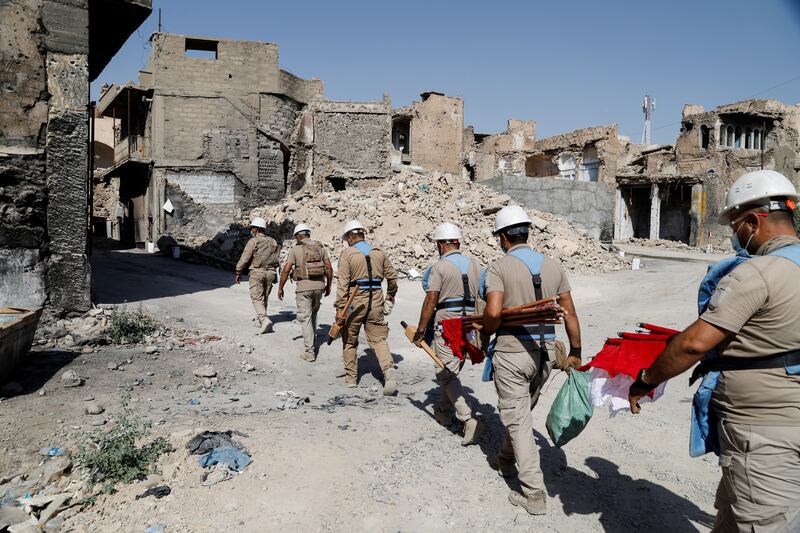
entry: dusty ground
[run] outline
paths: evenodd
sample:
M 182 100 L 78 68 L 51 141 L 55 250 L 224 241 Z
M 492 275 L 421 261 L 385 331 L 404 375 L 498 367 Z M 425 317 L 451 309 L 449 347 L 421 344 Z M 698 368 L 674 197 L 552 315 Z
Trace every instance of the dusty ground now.
M 398 324 L 401 319 L 416 323 L 422 292 L 419 283 L 402 282 L 389 340 L 400 374 L 400 396 L 385 399 L 380 393 L 375 357 L 368 351 L 359 360 L 360 386 L 354 390 L 344 389 L 340 343 L 323 347 L 315 364 L 298 359 L 302 347 L 291 288 L 282 303 L 273 295 L 269 306 L 277 332 L 257 336 L 245 283 L 233 286 L 233 274 L 136 252 L 106 251 L 92 258 L 97 302 L 141 304 L 156 316 L 210 333 L 218 333 L 224 340 L 147 355 L 141 348 L 108 347 L 87 355 L 69 352 L 33 351 L 29 364 L 17 375 L 26 393 L 0 402 L 0 476 L 26 470 L 40 462 L 39 447 L 75 445 L 98 417 L 84 414 L 84 397 L 91 395 L 113 415 L 124 389 L 131 389 L 135 404 L 155 422 L 155 434 L 167 436 L 177 451 L 162 458 L 160 481 L 171 486 L 172 494 L 162 499 L 133 499 L 148 486 L 140 482 L 99 500 L 95 506 L 67 519 L 65 528 L 80 531 L 141 531 L 162 523 L 167 531 L 529 531 L 707 531 L 713 519 L 713 496 L 719 474 L 715 459 L 689 459 L 687 452 L 690 393 L 687 377 L 670 382 L 664 397 L 635 418 L 627 413 L 613 418 L 599 409 L 584 434 L 561 450 L 553 447 L 547 439 L 543 421 L 565 375 L 556 375 L 533 413 L 549 497 L 547 517 L 533 517 L 507 503 L 508 484 L 487 466 L 502 434 L 493 384 L 480 382 L 481 367 L 466 367 L 461 377 L 481 418 L 490 428 L 477 447 L 461 448 L 459 436 L 432 421 L 432 407 L 438 393 L 430 359 L 406 341 Z M 596 353 L 605 337 L 644 321 L 680 328 L 695 318 L 695 287 L 705 271 L 705 262 L 642 258 L 642 270 L 573 277 L 573 294 L 583 326 L 584 354 Z M 201 469 L 184 449 L 185 443 L 201 429 L 238 430 L 254 461 L 240 476 L 210 487 L 200 486 Z M 305 407 L 280 412 L 275 392 L 290 389 L 311 400 Z M 191 371 L 205 362 L 213 364 L 219 372 L 220 386 L 207 391 Z M 57 376 L 71 367 L 87 379 L 83 388 L 63 388 Z M 322 302 L 320 338 L 333 318 L 331 297 Z M 108 363 L 129 360 L 120 370 L 108 370 Z M 243 362 L 255 365 L 256 371 L 244 372 Z

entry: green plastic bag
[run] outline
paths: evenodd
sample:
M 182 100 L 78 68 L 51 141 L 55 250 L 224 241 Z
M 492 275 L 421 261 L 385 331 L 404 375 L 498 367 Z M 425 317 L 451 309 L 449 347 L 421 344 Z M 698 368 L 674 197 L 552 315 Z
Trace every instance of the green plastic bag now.
M 589 379 L 586 373 L 573 370 L 569 373 L 567 380 L 558 393 L 552 405 L 546 420 L 546 428 L 551 439 L 556 446 L 561 447 L 580 434 L 587 425 L 593 414 L 593 407 L 589 395 Z

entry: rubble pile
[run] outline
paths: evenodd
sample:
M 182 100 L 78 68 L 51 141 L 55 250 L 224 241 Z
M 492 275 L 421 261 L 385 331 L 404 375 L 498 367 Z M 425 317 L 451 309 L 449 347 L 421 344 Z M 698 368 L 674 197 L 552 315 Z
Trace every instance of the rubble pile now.
M 447 221 L 457 223 L 465 234 L 461 245 L 484 265 L 502 255 L 498 240 L 492 233 L 495 213 L 512 202 L 512 198 L 457 176 L 433 172 L 418 173 L 405 169 L 390 180 L 359 183 L 359 187 L 336 192 L 299 192 L 280 203 L 254 209 L 250 215 L 264 217 L 269 224 L 268 233 L 284 244 L 283 257 L 293 242 L 291 235 L 294 224 L 304 222 L 313 228 L 312 237 L 326 245 L 335 261 L 344 247 L 340 232 L 345 221 L 357 217 L 368 229 L 368 240 L 388 253 L 395 267 L 403 273 L 428 266 L 436 254 L 435 244 L 429 238 L 436 224 Z M 530 242 L 536 249 L 561 262 L 567 270 L 581 272 L 602 272 L 626 268 L 627 262 L 606 250 L 600 243 L 581 233 L 564 220 L 551 214 L 526 209 L 533 222 Z M 231 250 L 239 248 L 233 244 L 225 244 Z
M 683 242 L 670 240 L 659 239 L 629 238 L 627 242 L 637 246 L 663 248 L 674 250 L 682 250 L 709 253 L 732 253 L 732 247 L 727 239 L 717 246 L 710 243 L 703 246 L 691 246 Z

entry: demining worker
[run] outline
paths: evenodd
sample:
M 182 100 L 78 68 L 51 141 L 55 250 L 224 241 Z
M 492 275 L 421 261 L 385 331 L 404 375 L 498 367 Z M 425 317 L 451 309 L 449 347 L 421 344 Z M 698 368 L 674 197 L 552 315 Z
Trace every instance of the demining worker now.
M 467 401 L 458 375 L 466 359 L 464 354 L 455 355 L 445 342 L 440 329 L 441 321 L 475 313 L 482 302 L 479 295 L 480 267 L 476 260 L 461 253 L 460 244 L 462 233 L 459 227 L 451 223 L 442 223 L 435 228 L 432 238 L 436 243 L 440 259 L 430 269 L 423 284 L 426 294 L 422 307 L 414 342 L 419 343 L 424 337 L 424 333 L 433 319 L 434 323 L 434 350 L 445 365 L 444 370 L 437 366 L 436 377 L 440 385 L 439 405 L 435 415 L 437 422 L 445 426 L 451 426 L 454 411 L 457 419 L 464 424 L 463 446 L 475 444 L 483 428 L 479 421 L 475 418 Z
M 296 284 L 295 292 L 297 311 L 297 318 L 301 325 L 304 343 L 304 352 L 301 358 L 307 361 L 312 362 L 316 360 L 316 352 L 315 335 L 317 324 L 317 316 L 322 297 L 330 295 L 333 275 L 333 270 L 327 251 L 320 242 L 311 239 L 311 230 L 307 225 L 300 223 L 294 229 L 294 236 L 297 243 L 290 251 L 281 273 L 278 291 L 278 298 L 283 301 L 285 285 L 291 274 L 293 280 Z
M 389 329 L 384 316 L 385 303 L 381 283 L 386 280 L 387 286 L 386 301 L 393 302 L 398 289 L 397 274 L 388 257 L 382 250 L 369 244 L 365 239 L 365 228 L 358 220 L 351 220 L 345 224 L 342 233 L 343 239 L 349 245 L 342 253 L 338 263 L 336 307 L 336 322 L 342 327 L 343 355 L 345 371 L 345 384 L 349 387 L 356 387 L 358 378 L 357 361 L 358 336 L 363 325 L 368 344 L 375 353 L 384 376 L 383 395 L 395 395 L 397 391 L 397 382 L 393 359 L 387 341 Z M 352 290 L 356 292 L 350 308 L 345 308 Z
M 787 178 L 775 171 L 761 170 L 744 174 L 733 183 L 717 222 L 731 227 L 733 244 L 745 258 L 719 279 L 698 319 L 670 342 L 665 350 L 649 368 L 641 370 L 629 393 L 632 413 L 639 413 L 638 401 L 657 385 L 684 372 L 702 360 L 692 374 L 693 380 L 704 377 L 693 404 L 692 435 L 703 438 L 702 448 L 694 450 L 694 440 L 690 442 L 690 452 L 696 456 L 711 451 L 718 452 L 722 475 L 714 500 L 717 514 L 713 532 L 800 532 L 800 245 L 793 219 L 799 194 Z
M 258 216 L 251 221 L 250 227 L 251 237 L 248 241 L 237 265 L 235 271 L 235 283 L 240 283 L 242 273 L 249 267 L 249 292 L 261 329 L 261 334 L 272 332 L 273 324 L 267 315 L 268 298 L 273 284 L 277 279 L 276 271 L 279 265 L 277 241 L 266 235 L 266 221 Z
M 495 465 L 503 477 L 512 477 L 515 472 L 515 462 L 522 493 L 512 490 L 508 499 L 513 505 L 522 506 L 529 514 L 546 514 L 546 492 L 539 460 L 539 451 L 533 438 L 532 409 L 536 404 L 542 386 L 547 379 L 556 357 L 555 329 L 553 325 L 535 325 L 504 328 L 501 324 L 501 313 L 504 308 L 519 306 L 544 298 L 557 297 L 559 305 L 564 309 L 566 331 L 570 344 L 570 350 L 564 365 L 573 369 L 581 365 L 581 341 L 580 326 L 574 307 L 566 274 L 559 263 L 534 250 L 527 244 L 531 220 L 520 206 L 506 206 L 497 213 L 494 232 L 499 238 L 501 247 L 506 255 L 489 265 L 486 275 L 486 306 L 483 323 L 483 334 L 495 333 L 495 344 L 493 356 L 494 380 L 498 397 L 498 411 L 507 433 L 495 458 Z

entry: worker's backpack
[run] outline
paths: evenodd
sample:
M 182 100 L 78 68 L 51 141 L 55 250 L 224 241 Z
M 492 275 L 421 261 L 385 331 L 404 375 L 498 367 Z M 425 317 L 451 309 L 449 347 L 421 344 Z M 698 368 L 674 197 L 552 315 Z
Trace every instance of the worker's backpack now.
M 278 250 L 277 243 L 270 237 L 262 236 L 264 237 L 257 237 L 254 253 L 254 257 L 261 263 L 262 268 L 269 269 L 275 269 L 279 266 Z
M 301 261 L 303 262 L 294 269 L 295 280 L 320 280 L 325 277 L 324 251 L 322 246 L 319 242 L 308 239 L 306 239 L 300 242 L 301 250 Z

